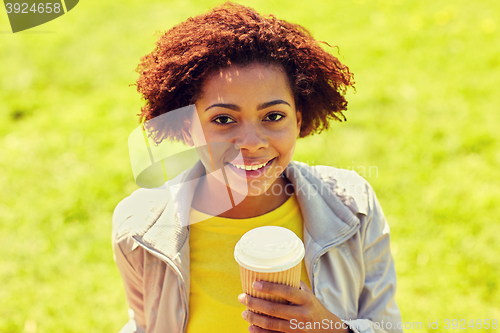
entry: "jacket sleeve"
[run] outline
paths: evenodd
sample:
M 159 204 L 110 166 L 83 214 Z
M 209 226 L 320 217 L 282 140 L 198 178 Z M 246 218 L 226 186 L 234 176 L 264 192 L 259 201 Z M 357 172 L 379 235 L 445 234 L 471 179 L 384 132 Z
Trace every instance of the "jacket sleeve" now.
M 128 306 L 129 322 L 125 324 L 119 333 L 145 333 L 145 322 L 143 300 L 143 257 L 140 250 L 131 238 L 126 236 L 118 239 L 115 228 L 126 216 L 126 207 L 124 204 L 125 199 L 116 208 L 113 215 L 113 232 L 112 239 L 113 257 L 121 275 L 124 285 L 125 293 Z
M 366 183 L 368 199 L 368 212 L 366 216 L 365 223 L 361 223 L 361 230 L 363 257 L 365 272 L 364 284 L 359 298 L 358 319 L 346 321 L 354 332 L 367 333 L 382 333 L 386 332 L 397 333 L 403 332 L 400 311 L 395 301 L 396 283 L 396 272 L 390 248 L 390 230 L 381 207 L 373 190 L 370 185 Z

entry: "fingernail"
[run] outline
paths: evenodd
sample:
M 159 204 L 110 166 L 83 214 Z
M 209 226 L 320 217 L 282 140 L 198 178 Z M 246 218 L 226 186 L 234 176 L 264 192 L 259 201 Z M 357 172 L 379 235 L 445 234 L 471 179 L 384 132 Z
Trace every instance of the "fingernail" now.
M 243 319 L 247 320 L 248 315 L 247 312 L 248 311 L 243 311 L 242 314 Z
M 252 285 L 253 289 L 254 289 L 258 291 L 262 290 L 263 284 L 261 282 L 255 281 L 255 283 L 254 281 Z
M 241 303 L 245 304 L 245 294 L 240 294 L 238 297 L 238 299 Z

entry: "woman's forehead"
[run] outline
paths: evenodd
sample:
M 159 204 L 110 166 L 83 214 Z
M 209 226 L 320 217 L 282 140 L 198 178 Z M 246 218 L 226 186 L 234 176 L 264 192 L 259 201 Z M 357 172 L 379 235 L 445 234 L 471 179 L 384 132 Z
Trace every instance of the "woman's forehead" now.
M 274 64 L 252 63 L 247 65 L 232 65 L 228 67 L 221 68 L 216 71 L 210 76 L 205 81 L 202 87 L 202 93 L 203 97 L 213 98 L 216 95 L 220 95 L 240 93 L 244 93 L 249 94 L 259 92 L 259 94 L 272 94 L 291 95 L 291 90 L 289 80 L 283 68 Z

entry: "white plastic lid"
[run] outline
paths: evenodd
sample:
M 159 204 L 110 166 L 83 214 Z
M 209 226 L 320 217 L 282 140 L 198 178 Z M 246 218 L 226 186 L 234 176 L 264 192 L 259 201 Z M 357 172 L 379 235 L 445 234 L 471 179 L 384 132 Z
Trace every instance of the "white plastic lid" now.
M 253 229 L 244 234 L 235 246 L 234 256 L 239 265 L 247 269 L 257 272 L 268 273 L 284 271 L 293 267 L 300 263 L 304 257 L 305 253 L 304 245 L 298 236 L 292 231 L 283 227 L 271 226 L 266 226 Z

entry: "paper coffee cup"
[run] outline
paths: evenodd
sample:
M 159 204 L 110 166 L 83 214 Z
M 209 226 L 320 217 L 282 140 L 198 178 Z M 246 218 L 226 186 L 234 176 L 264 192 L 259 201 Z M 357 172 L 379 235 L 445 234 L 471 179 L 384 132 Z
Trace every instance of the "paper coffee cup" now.
M 274 226 L 266 226 L 253 229 L 244 234 L 235 246 L 234 256 L 240 267 L 240 274 L 242 282 L 243 292 L 255 297 L 279 303 L 287 304 L 288 301 L 279 297 L 255 291 L 252 287 L 253 281 L 265 281 L 277 283 L 300 288 L 301 262 L 304 257 L 305 253 L 304 245 L 300 239 L 293 231 L 285 228 Z

